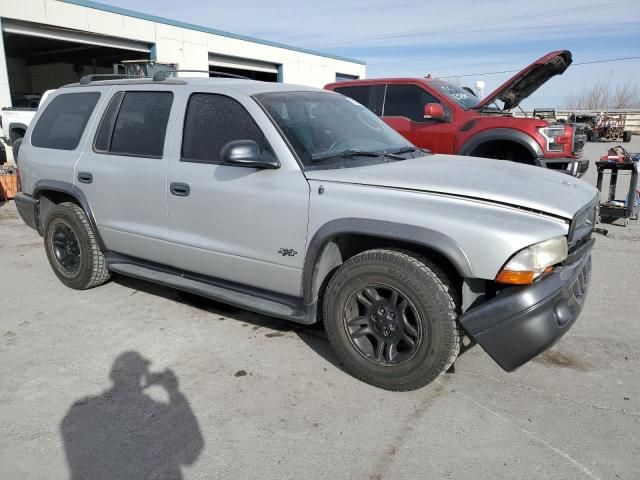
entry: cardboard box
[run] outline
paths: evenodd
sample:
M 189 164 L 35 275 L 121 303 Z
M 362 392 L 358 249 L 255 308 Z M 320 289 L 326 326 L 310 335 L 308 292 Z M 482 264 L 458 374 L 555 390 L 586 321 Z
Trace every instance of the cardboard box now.
M 9 200 L 14 198 L 18 190 L 17 187 L 17 174 L 0 174 L 0 201 L 4 201 Z

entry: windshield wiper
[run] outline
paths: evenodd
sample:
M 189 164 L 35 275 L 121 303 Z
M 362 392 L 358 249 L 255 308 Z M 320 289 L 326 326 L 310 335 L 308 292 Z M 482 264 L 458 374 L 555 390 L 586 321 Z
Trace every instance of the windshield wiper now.
M 374 158 L 385 157 L 397 160 L 404 160 L 404 158 L 390 153 L 369 151 L 362 150 L 356 149 L 348 149 L 341 152 L 330 152 L 319 154 L 312 155 L 312 162 L 320 161 L 331 158 L 336 158 L 340 157 L 345 158 L 350 158 L 358 156 L 365 157 L 370 157 Z
M 417 147 L 413 147 L 407 146 L 406 147 L 402 147 L 392 152 L 389 153 L 393 154 L 397 154 L 396 155 L 405 153 L 414 152 L 421 152 L 426 154 L 430 154 L 433 152 L 431 152 L 427 149 Z

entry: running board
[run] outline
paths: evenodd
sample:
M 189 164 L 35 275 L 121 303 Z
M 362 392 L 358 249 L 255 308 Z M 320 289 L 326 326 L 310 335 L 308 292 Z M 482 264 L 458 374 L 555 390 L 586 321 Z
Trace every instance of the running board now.
M 258 313 L 293 321 L 298 323 L 309 324 L 316 322 L 315 308 L 305 308 L 302 299 L 297 299 L 238 285 L 226 285 L 221 281 L 207 278 L 196 274 L 192 274 L 116 254 L 106 254 L 107 268 L 113 272 L 177 289 Z

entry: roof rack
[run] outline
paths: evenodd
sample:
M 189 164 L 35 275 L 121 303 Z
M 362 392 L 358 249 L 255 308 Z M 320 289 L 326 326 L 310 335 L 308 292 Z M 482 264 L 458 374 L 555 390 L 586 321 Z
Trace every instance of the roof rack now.
M 153 75 L 153 81 L 162 81 L 167 79 L 170 74 L 177 73 L 206 73 L 215 77 L 229 78 L 244 79 L 249 80 L 249 77 L 229 73 L 223 72 L 204 70 L 170 70 L 157 72 Z
M 117 80 L 121 79 L 128 78 L 126 75 L 120 74 L 92 74 L 88 75 L 82 76 L 79 82 L 81 86 L 82 85 L 86 85 L 94 81 L 101 80 Z

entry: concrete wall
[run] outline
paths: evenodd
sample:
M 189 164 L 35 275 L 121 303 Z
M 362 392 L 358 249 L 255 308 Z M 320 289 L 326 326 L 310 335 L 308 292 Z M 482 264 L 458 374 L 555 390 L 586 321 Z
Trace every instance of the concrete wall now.
M 366 66 L 360 63 L 332 57 L 258 40 L 254 41 L 232 34 L 226 34 L 202 27 L 181 24 L 177 26 L 167 23 L 178 23 L 82 0 L 0 0 L 0 18 L 10 19 L 37 23 L 115 37 L 145 42 L 154 46 L 152 53 L 157 60 L 178 63 L 181 69 L 208 70 L 209 53 L 252 59 L 281 65 L 282 81 L 320 87 L 335 80 L 336 72 L 365 78 Z M 0 45 L 0 105 L 8 105 L 10 100 L 4 49 Z M 221 5 L 213 8 L 225 8 Z

